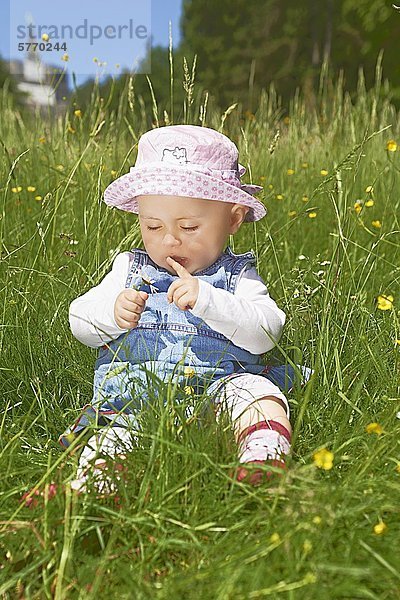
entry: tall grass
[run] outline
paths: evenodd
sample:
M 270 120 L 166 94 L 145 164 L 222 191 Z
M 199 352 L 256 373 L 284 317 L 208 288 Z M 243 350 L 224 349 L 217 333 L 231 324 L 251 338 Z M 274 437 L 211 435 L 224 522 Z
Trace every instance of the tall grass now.
M 136 216 L 107 208 L 100 198 L 105 187 L 134 163 L 138 137 L 154 123 L 173 122 L 174 113 L 169 107 L 147 106 L 135 95 L 134 82 L 127 81 L 116 108 L 112 108 L 112 94 L 103 100 L 95 87 L 89 106 L 72 105 L 66 114 L 45 120 L 41 115 L 21 116 L 5 92 L 1 98 L 1 208 L 0 215 L 2 295 L 0 387 L 3 405 L 0 433 L 1 455 L 0 596 L 4 598 L 174 598 L 399 598 L 400 578 L 398 541 L 400 476 L 399 433 L 399 250 L 399 151 L 387 151 L 388 140 L 400 142 L 399 115 L 390 102 L 390 88 L 381 82 L 381 66 L 378 60 L 375 88 L 366 91 L 361 72 L 355 99 L 344 91 L 342 77 L 332 83 L 325 65 L 321 72 L 319 92 L 313 105 L 297 91 L 286 114 L 273 86 L 264 91 L 255 114 L 243 113 L 240 104 L 221 114 L 209 98 L 193 88 L 194 65 L 187 65 L 187 101 L 178 120 L 220 129 L 235 141 L 253 182 L 263 185 L 268 216 L 257 224 L 245 224 L 230 243 L 237 253 L 253 248 L 270 293 L 288 315 L 284 335 L 271 357 L 306 364 L 315 369 L 315 376 L 305 389 L 296 389 L 290 396 L 294 434 L 293 457 L 280 485 L 250 488 L 229 478 L 237 460 L 230 425 L 207 418 L 186 420 L 180 395 L 171 386 L 154 393 L 153 407 L 142 416 L 143 425 L 136 451 L 128 456 L 129 480 L 120 488 L 121 508 L 92 494 L 76 497 L 63 490 L 62 484 L 74 477 L 78 454 L 60 449 L 56 439 L 91 398 L 95 352 L 73 339 L 68 323 L 69 302 L 103 279 L 117 253 L 141 245 Z M 55 481 L 58 494 L 29 509 L 19 501 L 23 491 Z M 324 447 L 335 453 L 332 470 L 317 469 L 313 460 L 314 451 Z M 380 310 L 376 301 L 379 295 L 394 296 L 392 308 Z M 367 433 L 366 426 L 376 422 L 375 433 Z

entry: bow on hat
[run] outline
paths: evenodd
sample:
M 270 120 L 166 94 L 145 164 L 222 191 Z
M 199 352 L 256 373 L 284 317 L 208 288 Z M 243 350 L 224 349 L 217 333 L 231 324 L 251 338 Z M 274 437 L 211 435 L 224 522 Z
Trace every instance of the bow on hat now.
M 252 195 L 253 195 L 261 191 L 264 187 L 252 184 L 244 184 L 240 182 L 240 186 L 242 190 Z M 246 171 L 246 169 L 243 165 L 239 164 L 238 167 L 239 178 L 243 176 Z

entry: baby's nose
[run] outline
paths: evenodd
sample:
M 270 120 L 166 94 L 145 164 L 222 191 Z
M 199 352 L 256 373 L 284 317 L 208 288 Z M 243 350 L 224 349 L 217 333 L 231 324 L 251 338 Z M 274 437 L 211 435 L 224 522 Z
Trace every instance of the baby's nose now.
M 165 245 L 175 245 L 180 243 L 179 241 L 174 235 L 170 233 L 166 233 L 163 241 Z

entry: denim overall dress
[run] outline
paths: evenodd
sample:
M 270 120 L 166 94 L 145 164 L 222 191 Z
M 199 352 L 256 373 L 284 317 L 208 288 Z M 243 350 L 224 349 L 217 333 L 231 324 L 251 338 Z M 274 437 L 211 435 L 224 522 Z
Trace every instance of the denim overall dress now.
M 188 310 L 182 310 L 167 300 L 167 291 L 178 276 L 155 264 L 144 250 L 135 248 L 130 251 L 135 255 L 124 287 L 146 291 L 149 295 L 137 326 L 100 348 L 95 366 L 93 402 L 84 407 L 76 422 L 59 437 L 60 444 L 67 448 L 78 435 L 90 425 L 137 426 L 135 415 L 148 402 L 147 391 L 158 382 L 175 381 L 184 389 L 187 385 L 196 394 L 206 393 L 211 397 L 226 380 L 244 373 L 259 374 L 269 379 L 285 393 L 292 390 L 297 373 L 291 365 L 269 366 L 264 364 L 261 357 L 235 345 L 228 338 L 212 329 L 200 318 L 195 316 Z M 228 245 L 225 250 L 214 263 L 195 275 L 215 287 L 234 293 L 239 276 L 247 265 L 256 265 L 254 252 L 235 254 Z M 302 385 L 309 377 L 309 369 L 300 367 Z

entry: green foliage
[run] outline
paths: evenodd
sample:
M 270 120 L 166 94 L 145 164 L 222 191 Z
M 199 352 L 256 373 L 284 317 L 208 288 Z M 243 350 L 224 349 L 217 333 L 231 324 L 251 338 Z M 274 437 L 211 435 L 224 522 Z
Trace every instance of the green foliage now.
M 137 139 L 155 118 L 153 103 L 134 113 L 140 102 L 127 85 L 121 90 L 111 89 L 102 103 L 97 89 L 78 117 L 72 105 L 67 114 L 46 122 L 38 113 L 29 123 L 1 96 L 0 226 L 1 264 L 0 390 L 3 406 L 0 430 L 0 548 L 1 558 L 0 595 L 4 598 L 229 598 L 399 598 L 399 419 L 399 325 L 400 203 L 399 199 L 400 153 L 388 140 L 400 141 L 400 117 L 380 85 L 380 65 L 376 85 L 367 92 L 360 78 L 354 104 L 339 79 L 332 86 L 324 70 L 316 106 L 310 109 L 300 93 L 291 99 L 288 119 L 282 119 L 282 108 L 273 87 L 263 92 L 253 115 L 243 116 L 237 106 L 224 115 L 196 97 L 186 104 L 188 122 L 223 129 L 239 146 L 241 162 L 251 168 L 251 180 L 264 186 L 263 200 L 269 212 L 261 222 L 244 225 L 232 241 L 234 251 L 255 250 L 260 274 L 268 284 L 270 294 L 287 313 L 284 335 L 275 354 L 316 368 L 311 384 L 290 394 L 294 432 L 293 455 L 286 475 L 274 485 L 251 488 L 230 478 L 238 461 L 230 422 L 186 420 L 172 385 L 153 393 L 152 409 L 142 414 L 142 431 L 134 451 L 128 457 L 128 481 L 119 483 L 120 507 L 111 499 L 97 499 L 95 493 L 71 495 L 65 485 L 76 475 L 77 455 L 58 447 L 57 438 L 91 399 L 95 351 L 73 339 L 68 322 L 69 302 L 98 283 L 109 269 L 116 253 L 141 244 L 136 216 L 107 208 L 101 200 L 102 192 L 118 173 L 126 173 L 135 158 Z M 20 502 L 23 492 L 53 482 L 57 485 L 55 497 L 33 496 L 41 502 L 29 509 Z M 324 446 L 334 453 L 333 469 L 317 469 L 312 454 Z M 377 307 L 377 295 L 393 295 L 393 306 L 384 312 Z M 366 433 L 367 424 L 377 422 L 383 433 Z
M 400 69 L 396 42 L 400 28 L 400 16 L 386 0 L 362 1 L 344 0 L 316 2 L 312 0 L 299 0 L 295 6 L 287 0 L 222 0 L 217 3 L 206 0 L 186 0 L 183 5 L 182 30 L 182 47 L 186 56 L 197 54 L 200 73 L 199 83 L 213 95 L 221 108 L 237 100 L 243 102 L 244 108 L 252 111 L 258 100 L 261 90 L 272 82 L 286 103 L 298 87 L 305 90 L 308 97 L 308 103 L 312 103 L 318 88 L 318 74 L 324 60 L 328 60 L 333 78 L 343 69 L 346 78 L 345 87 L 355 96 L 359 67 L 363 66 L 368 85 L 375 79 L 374 67 L 380 51 L 384 50 L 384 68 L 385 78 L 394 83 L 400 79 Z M 400 104 L 400 93 L 398 87 L 393 91 L 396 101 Z

